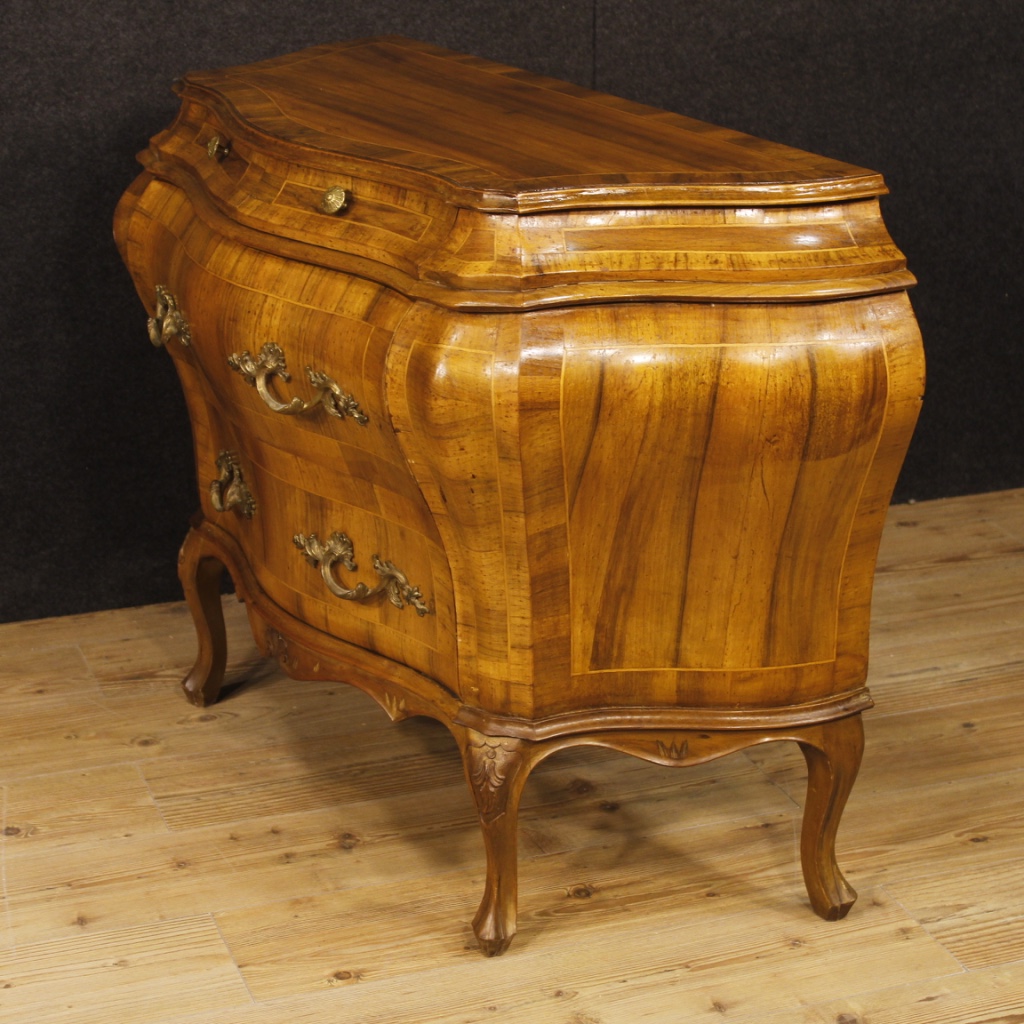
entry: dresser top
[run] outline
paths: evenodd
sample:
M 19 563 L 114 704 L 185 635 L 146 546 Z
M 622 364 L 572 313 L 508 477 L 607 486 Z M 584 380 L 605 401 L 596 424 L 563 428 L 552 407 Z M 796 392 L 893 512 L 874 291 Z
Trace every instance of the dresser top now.
M 317 154 L 371 162 L 439 179 L 456 202 L 481 209 L 528 211 L 562 207 L 783 205 L 831 202 L 877 196 L 886 192 L 881 176 L 871 171 L 478 58 L 392 36 L 332 44 L 241 67 L 189 74 L 175 86 L 181 94 L 211 105 L 242 130 Z

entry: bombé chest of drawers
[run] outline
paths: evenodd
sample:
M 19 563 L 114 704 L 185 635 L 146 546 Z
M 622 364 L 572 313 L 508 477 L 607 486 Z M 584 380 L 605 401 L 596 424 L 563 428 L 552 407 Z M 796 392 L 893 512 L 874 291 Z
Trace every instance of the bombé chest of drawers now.
M 922 398 L 922 346 L 905 291 L 913 282 L 879 215 L 883 181 L 872 172 L 432 46 L 391 37 L 328 45 L 255 65 L 185 76 L 178 119 L 140 157 L 145 168 L 117 208 L 115 238 L 149 314 L 149 338 L 172 355 L 191 413 L 201 506 L 181 550 L 180 573 L 200 645 L 184 691 L 199 705 L 216 699 L 226 659 L 218 583 L 226 566 L 247 606 L 257 644 L 295 677 L 339 679 L 367 690 L 393 718 L 433 715 L 455 734 L 483 832 L 488 878 L 474 927 L 484 953 L 501 953 L 515 934 L 517 808 L 529 771 L 552 752 L 577 744 L 600 744 L 668 765 L 689 765 L 774 739 L 798 742 L 809 765 L 801 853 L 810 904 L 824 918 L 842 918 L 856 897 L 835 862 L 835 834 L 862 755 L 871 585 L 881 525 Z

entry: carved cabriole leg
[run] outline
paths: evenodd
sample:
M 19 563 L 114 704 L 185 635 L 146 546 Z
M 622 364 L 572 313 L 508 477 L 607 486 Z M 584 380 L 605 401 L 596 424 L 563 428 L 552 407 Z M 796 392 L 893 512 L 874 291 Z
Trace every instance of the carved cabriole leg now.
M 517 836 L 519 800 L 530 771 L 554 750 L 583 743 L 608 747 L 661 764 L 681 766 L 701 763 L 764 741 L 797 740 L 808 764 L 808 788 L 802 824 L 801 858 L 805 883 L 813 909 L 819 916 L 832 921 L 844 918 L 856 900 L 856 893 L 839 870 L 835 855 L 835 841 L 841 816 L 857 775 L 865 743 L 860 713 L 822 724 L 775 730 L 647 730 L 602 732 L 537 740 L 487 735 L 456 724 L 450 725 L 462 750 L 464 766 L 480 819 L 487 858 L 486 890 L 472 925 L 482 951 L 490 957 L 506 951 L 516 932 L 517 890 Z
M 508 737 L 494 737 L 456 726 L 452 728 L 459 743 L 468 782 L 478 811 L 486 853 L 486 878 L 484 895 L 473 922 L 473 929 L 483 953 L 487 956 L 497 956 L 507 949 L 516 931 L 517 897 L 517 835 L 519 802 L 528 774 L 545 753 L 540 744 Z
M 827 920 L 839 920 L 848 913 L 857 895 L 838 868 L 835 855 L 835 840 L 842 813 L 858 773 L 864 746 L 863 725 L 859 714 L 820 725 L 808 742 L 799 742 L 808 766 L 808 785 L 802 826 L 801 855 L 804 878 L 812 906 L 817 914 Z
M 198 646 L 197 658 L 191 671 L 181 684 L 190 703 L 201 707 L 214 703 L 218 696 L 224 676 L 227 654 L 226 632 L 221 602 L 220 587 L 225 565 L 213 552 L 206 539 L 197 529 L 192 528 L 186 537 L 179 554 L 179 575 L 196 631 Z

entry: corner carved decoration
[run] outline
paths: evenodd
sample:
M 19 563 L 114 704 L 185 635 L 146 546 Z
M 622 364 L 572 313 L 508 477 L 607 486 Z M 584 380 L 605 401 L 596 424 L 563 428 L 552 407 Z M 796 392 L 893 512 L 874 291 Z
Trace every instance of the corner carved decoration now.
M 509 792 L 506 784 L 510 775 L 515 773 L 523 759 L 519 741 L 486 739 L 479 742 L 472 742 L 467 746 L 469 777 L 481 819 L 489 825 L 506 813 Z
M 177 300 L 164 285 L 155 285 L 156 298 L 155 315 L 147 321 L 148 334 L 151 342 L 155 347 L 163 347 L 173 338 L 177 337 L 181 344 L 187 347 L 191 345 L 191 336 L 189 324 L 181 311 Z
M 266 657 L 277 660 L 282 666 L 287 667 L 290 663 L 290 655 L 288 641 L 280 632 L 275 629 L 268 627 L 264 633 Z
M 407 703 L 405 697 L 396 695 L 386 690 L 380 697 L 380 701 L 385 711 L 393 722 L 408 717 L 408 712 Z
M 671 740 L 668 744 L 659 738 L 656 742 L 657 752 L 661 758 L 668 761 L 679 762 L 683 761 L 687 758 L 689 751 L 689 744 L 686 739 L 676 740 Z
M 402 609 L 408 602 L 421 617 L 431 611 L 424 601 L 420 588 L 411 585 L 406 575 L 390 562 L 373 555 L 373 568 L 381 580 L 372 588 L 360 581 L 352 589 L 342 585 L 333 577 L 333 567 L 338 561 L 349 571 L 356 571 L 353 542 L 344 532 L 333 532 L 325 545 L 315 534 L 307 535 L 297 534 L 292 540 L 313 567 L 319 567 L 321 575 L 330 592 L 339 598 L 360 602 L 368 601 L 383 592 L 395 608 Z
M 296 396 L 286 403 L 281 401 L 270 391 L 269 380 L 276 375 L 286 382 L 291 380 L 283 351 L 278 344 L 270 342 L 263 345 L 257 357 L 253 357 L 248 350 L 231 354 L 227 361 L 229 366 L 243 377 L 248 384 L 255 387 L 265 404 L 274 412 L 286 415 L 297 415 L 312 411 L 321 406 L 331 415 L 341 419 L 350 417 L 362 426 L 368 424 L 368 418 L 355 398 L 344 390 L 336 381 L 325 373 L 307 366 L 306 371 L 307 378 L 318 394 L 312 401 L 306 401 Z
M 209 491 L 211 503 L 217 512 L 224 512 L 233 509 L 239 514 L 248 519 L 252 519 L 256 511 L 256 503 L 244 479 L 237 454 L 226 450 L 219 453 L 216 464 L 220 474 L 219 478 L 211 482 Z

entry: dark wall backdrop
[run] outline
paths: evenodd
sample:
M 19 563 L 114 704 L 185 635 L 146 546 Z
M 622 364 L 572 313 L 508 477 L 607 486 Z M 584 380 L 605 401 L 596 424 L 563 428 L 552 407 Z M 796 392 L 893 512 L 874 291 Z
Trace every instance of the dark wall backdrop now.
M 176 112 L 169 82 L 186 70 L 248 62 L 334 39 L 400 33 L 607 91 L 879 170 L 893 192 L 882 204 L 888 226 L 921 281 L 913 296 L 929 354 L 929 393 L 896 499 L 921 499 L 1024 486 L 1021 348 L 1021 56 L 1024 0 L 814 0 L 376 0 L 370 3 L 342 0 L 8 0 L 0 34 L 2 249 L 0 275 L 0 620 L 31 618 L 178 598 L 175 554 L 196 501 L 187 419 L 169 358 L 148 344 L 143 313 L 111 240 L 111 216 L 118 197 L 136 174 L 134 155 Z

